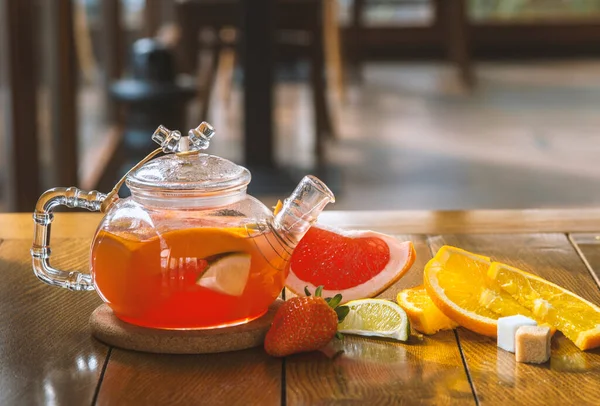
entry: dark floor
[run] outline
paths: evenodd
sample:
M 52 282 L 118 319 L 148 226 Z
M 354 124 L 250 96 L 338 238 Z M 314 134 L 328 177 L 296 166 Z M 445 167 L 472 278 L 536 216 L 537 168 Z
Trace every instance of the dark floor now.
M 327 153 L 337 179 L 337 209 L 459 209 L 492 208 L 581 207 L 600 206 L 600 59 L 567 62 L 483 63 L 477 65 L 479 85 L 475 92 L 466 92 L 459 86 L 451 67 L 442 64 L 380 63 L 366 65 L 364 84 L 349 86 L 346 101 L 333 101 L 338 139 L 329 143 Z M 279 162 L 300 167 L 310 167 L 312 163 L 312 112 L 309 88 L 302 83 L 286 83 L 277 86 L 277 157 Z M 209 151 L 241 163 L 241 93 L 236 87 L 228 103 L 223 100 L 220 80 L 215 90 L 213 105 L 208 119 L 218 131 Z M 103 104 L 99 92 L 84 91 L 80 99 L 87 107 L 80 110 L 82 174 L 88 170 L 105 127 L 96 107 Z M 270 205 L 282 196 L 257 196 Z
M 501 63 L 481 64 L 477 67 L 479 86 L 475 92 L 467 93 L 458 86 L 452 70 L 442 65 L 424 64 L 371 64 L 366 67 L 364 85 L 351 87 L 347 101 L 338 105 L 336 119 L 340 140 L 330 143 L 328 150 L 331 164 L 338 169 L 341 176 L 341 188 L 336 209 L 453 209 L 563 207 L 594 206 L 600 204 L 600 113 L 600 61 L 577 61 L 572 62 Z M 278 154 L 281 162 L 294 162 L 299 165 L 310 166 L 311 136 L 311 113 L 308 90 L 303 85 L 280 85 L 278 89 Z M 239 94 L 235 94 L 227 108 L 217 100 L 210 118 L 223 135 L 215 140 L 214 151 L 239 161 Z

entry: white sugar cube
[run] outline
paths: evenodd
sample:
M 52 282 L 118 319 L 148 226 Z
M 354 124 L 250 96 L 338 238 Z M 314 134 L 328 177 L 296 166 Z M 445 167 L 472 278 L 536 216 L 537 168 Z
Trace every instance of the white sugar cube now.
M 515 351 L 515 337 L 517 329 L 522 326 L 537 326 L 537 322 L 527 317 L 520 315 L 516 315 L 514 316 L 504 317 L 497 319 L 497 346 L 505 350 L 514 353 Z

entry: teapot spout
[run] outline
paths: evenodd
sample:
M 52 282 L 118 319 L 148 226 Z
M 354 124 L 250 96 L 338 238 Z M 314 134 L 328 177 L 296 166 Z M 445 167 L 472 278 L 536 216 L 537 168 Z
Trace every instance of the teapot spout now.
M 329 188 L 319 179 L 311 175 L 304 177 L 298 185 L 290 197 L 285 200 L 282 208 L 275 216 L 273 227 L 282 238 L 292 250 L 316 221 L 319 215 L 327 204 L 335 202 L 335 197 Z

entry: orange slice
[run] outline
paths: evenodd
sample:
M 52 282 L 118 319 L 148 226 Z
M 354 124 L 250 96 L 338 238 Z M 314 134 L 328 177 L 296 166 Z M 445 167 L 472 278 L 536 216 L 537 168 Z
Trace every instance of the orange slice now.
M 435 305 L 429 296 L 424 286 L 420 286 L 412 288 L 406 289 L 398 293 L 397 298 L 398 304 L 404 309 L 408 316 L 411 324 L 414 329 L 425 334 L 434 334 L 439 331 L 444 330 L 449 330 L 455 328 L 457 324 L 440 311 Z
M 455 247 L 443 246 L 439 250 L 435 257 L 426 264 L 424 272 L 424 282 L 427 292 L 435 305 L 447 316 L 462 326 L 480 334 L 496 338 L 497 332 L 497 319 L 503 315 L 521 314 L 532 318 L 532 313 L 521 305 L 486 275 L 491 263 L 490 258 L 472 253 Z M 501 298 L 495 303 L 499 306 L 493 312 L 485 305 L 490 305 L 486 301 L 492 292 L 494 298 Z
M 273 207 L 273 213 L 275 216 L 280 212 L 283 207 L 283 204 L 281 200 L 278 200 L 276 206 Z
M 500 263 L 493 263 L 487 273 L 488 277 L 500 286 L 503 291 L 511 295 L 520 305 L 532 311 L 534 318 L 554 326 L 568 338 L 574 342 L 576 346 L 582 350 L 592 349 L 600 346 L 600 308 L 592 303 L 563 288 L 535 275 L 523 271 Z

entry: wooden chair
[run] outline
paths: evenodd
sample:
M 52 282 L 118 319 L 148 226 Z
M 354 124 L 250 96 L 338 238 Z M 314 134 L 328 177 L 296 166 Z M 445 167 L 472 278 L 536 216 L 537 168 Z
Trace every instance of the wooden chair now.
M 324 44 L 328 83 L 330 83 L 332 88 L 340 101 L 345 101 L 345 79 L 346 75 L 345 70 L 345 60 L 342 49 L 341 30 L 339 19 L 339 0 L 323 0 Z
M 312 91 L 315 114 L 316 152 L 317 160 L 323 160 L 323 146 L 325 138 L 333 134 L 325 77 L 325 62 L 323 16 L 323 0 L 281 0 L 277 2 L 276 15 L 277 27 L 280 32 L 293 31 L 304 33 L 299 42 L 288 42 L 276 44 L 279 50 L 288 50 L 292 48 L 310 61 L 310 84 Z M 240 26 L 241 6 L 239 0 L 179 0 L 176 5 L 176 18 L 181 30 L 181 58 L 183 70 L 190 73 L 198 70 L 198 56 L 203 44 L 198 39 L 200 33 L 207 29 L 211 29 L 217 33 L 209 47 L 212 54 L 212 65 L 211 72 L 206 78 L 209 82 L 201 86 L 204 90 L 202 105 L 208 106 L 212 86 L 221 50 L 235 48 L 235 44 L 230 43 L 219 36 L 223 29 Z
M 466 0 L 431 0 L 435 10 L 435 19 L 434 24 L 437 30 L 439 40 L 444 46 L 450 59 L 455 63 L 460 80 L 466 87 L 470 88 L 474 86 L 476 82 L 471 59 L 468 14 Z M 395 4 L 399 6 L 414 3 L 414 0 L 354 0 L 352 12 L 352 22 L 351 31 L 353 47 L 352 60 L 357 76 L 361 77 L 363 57 L 364 20 L 366 8 L 372 5 L 383 4 Z
M 77 128 L 75 51 L 73 27 L 73 7 L 70 0 L 57 0 L 51 4 L 30 0 L 0 2 L 0 21 L 3 27 L 5 41 L 0 59 L 8 92 L 3 109 L 8 125 L 5 126 L 3 155 L 6 165 L 2 173 L 5 177 L 5 187 L 3 191 L 5 203 L 4 208 L 11 211 L 32 211 L 45 186 L 44 181 L 55 185 L 78 186 Z M 40 162 L 39 148 L 41 135 L 38 120 L 40 116 L 50 117 L 47 131 L 42 132 L 49 137 L 51 168 L 43 168 Z M 38 108 L 38 92 L 41 84 L 47 85 L 50 101 L 41 115 Z M 44 62 L 45 76 L 43 81 L 39 69 L 39 58 L 43 47 L 49 48 L 48 57 Z M 30 22 L 40 20 L 41 14 L 45 17 L 47 30 L 40 35 L 39 26 Z
M 3 124 L 1 153 L 0 160 L 3 165 L 1 183 L 2 209 L 9 211 L 32 211 L 41 191 L 40 170 L 38 151 L 38 131 L 36 118 L 38 114 L 37 103 L 37 85 L 35 64 L 36 52 L 39 48 L 34 35 L 38 32 L 29 25 L 29 21 L 35 21 L 36 14 L 33 2 L 25 0 L 23 6 L 14 2 L 0 2 L 0 20 L 2 24 L 5 43 L 2 49 L 3 53 L 0 58 L 7 94 L 2 107 L 2 118 Z

